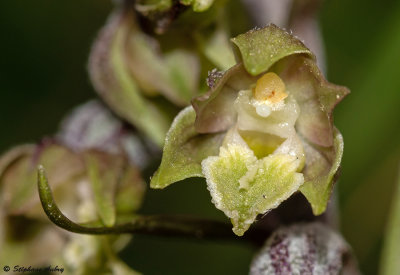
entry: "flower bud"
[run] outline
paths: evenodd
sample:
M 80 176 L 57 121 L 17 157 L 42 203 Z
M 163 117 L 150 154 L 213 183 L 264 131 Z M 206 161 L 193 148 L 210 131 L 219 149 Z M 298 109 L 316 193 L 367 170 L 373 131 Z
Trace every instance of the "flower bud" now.
M 350 247 L 340 235 L 322 224 L 318 223 L 312 223 L 310 224 L 298 224 L 279 229 L 271 235 L 261 250 L 254 258 L 250 267 L 250 275 L 317 274 L 335 275 L 340 274 L 357 275 L 359 274 L 355 260 L 352 255 Z
M 186 106 L 190 103 L 191 98 L 206 90 L 206 84 L 200 81 L 200 76 L 215 67 L 222 69 L 228 69 L 234 62 L 234 58 L 231 52 L 227 32 L 223 18 L 223 10 L 221 6 L 213 7 L 205 21 L 198 27 L 190 21 L 191 16 L 187 16 L 179 23 L 162 35 L 146 33 L 142 28 L 137 17 L 136 9 L 143 12 L 153 9 L 169 9 L 172 1 L 162 1 L 158 3 L 143 1 L 136 4 L 132 1 L 119 6 L 112 15 L 95 42 L 90 55 L 89 64 L 89 71 L 92 82 L 96 90 L 106 103 L 112 108 L 115 113 L 133 125 L 155 143 L 161 147 L 167 131 L 173 118 L 181 107 Z M 213 1 L 187 1 L 182 0 L 180 5 L 193 5 L 194 9 L 200 10 L 207 9 Z
M 0 158 L 0 233 L 1 238 L 0 264 L 13 266 L 24 262 L 33 266 L 49 265 L 58 257 L 62 257 L 62 251 L 70 247 L 74 239 L 78 237 L 56 227 L 48 219 L 42 209 L 37 188 L 37 167 L 42 164 L 46 169 L 57 203 L 69 218 L 82 222 L 95 222 L 112 227 L 118 220 L 132 217 L 141 205 L 145 190 L 145 184 L 140 175 L 139 169 L 126 157 L 126 153 L 131 151 L 122 149 L 123 140 L 133 133 L 121 132 L 119 136 L 112 139 L 109 135 L 119 131 L 123 126 L 94 102 L 82 107 L 65 121 L 61 132 L 56 140 L 46 139 L 37 145 L 25 145 L 14 148 Z M 89 243 L 94 245 L 82 248 L 94 258 L 104 252 L 103 242 L 108 242 L 112 247 L 114 243 L 127 244 L 121 238 L 107 237 L 101 239 L 93 237 Z M 109 267 L 122 265 L 122 263 L 112 262 Z M 102 127 L 111 130 L 101 134 Z M 84 242 L 76 240 L 80 245 Z M 120 245 L 116 252 L 124 246 Z M 81 265 L 90 263 L 83 261 Z M 80 121 L 75 120 L 78 115 Z

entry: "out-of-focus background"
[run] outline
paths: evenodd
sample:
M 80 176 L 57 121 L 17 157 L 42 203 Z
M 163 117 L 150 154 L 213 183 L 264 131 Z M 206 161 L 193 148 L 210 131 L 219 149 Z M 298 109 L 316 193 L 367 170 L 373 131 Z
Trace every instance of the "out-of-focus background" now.
M 325 44 L 328 79 L 332 82 L 348 86 L 352 92 L 335 110 L 335 124 L 342 131 L 345 141 L 345 147 L 341 178 L 338 186 L 341 215 L 341 228 L 345 237 L 354 249 L 364 274 L 377 274 L 380 252 L 389 208 L 399 168 L 400 156 L 400 2 L 395 0 L 369 1 L 325 0 L 320 15 L 321 27 Z M 89 81 L 86 66 L 91 44 L 113 6 L 108 0 L 55 1 L 45 0 L 28 1 L 6 0 L 0 2 L 0 95 L 0 123 L 1 127 L 0 148 L 1 153 L 17 144 L 39 141 L 41 137 L 53 134 L 64 114 L 76 105 L 96 96 Z M 246 274 L 253 252 L 252 248 L 244 244 L 201 242 L 140 236 L 135 236 L 131 246 L 122 253 L 122 257 L 135 269 L 146 274 Z M 222 214 L 213 207 L 203 181 L 198 180 L 189 184 L 179 183 L 168 188 L 164 191 L 149 191 L 142 213 L 174 213 L 193 214 L 221 218 Z

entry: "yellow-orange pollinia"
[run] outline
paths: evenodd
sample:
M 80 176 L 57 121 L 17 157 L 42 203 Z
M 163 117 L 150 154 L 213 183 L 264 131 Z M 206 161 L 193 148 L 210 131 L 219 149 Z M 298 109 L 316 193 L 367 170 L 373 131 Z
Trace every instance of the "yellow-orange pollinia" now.
M 284 104 L 284 100 L 289 95 L 285 92 L 286 88 L 283 81 L 277 74 L 272 72 L 268 72 L 262 76 L 257 80 L 255 88 L 253 88 L 253 97 L 252 104 L 256 107 L 256 111 L 260 116 L 265 117 L 269 116 L 272 110 L 277 110 L 282 108 Z

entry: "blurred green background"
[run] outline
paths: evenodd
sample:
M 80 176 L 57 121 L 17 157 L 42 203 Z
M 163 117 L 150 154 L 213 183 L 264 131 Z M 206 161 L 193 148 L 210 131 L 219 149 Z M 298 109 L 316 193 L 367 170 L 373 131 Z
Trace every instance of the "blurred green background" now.
M 345 150 L 340 181 L 338 185 L 341 211 L 341 228 L 346 238 L 354 248 L 364 274 L 377 274 L 382 239 L 400 160 L 400 1 L 393 0 L 371 1 L 325 0 L 320 16 L 327 57 L 328 79 L 333 82 L 347 86 L 353 91 L 335 110 L 335 124 L 342 131 L 345 141 Z M 71 108 L 95 96 L 86 71 L 86 64 L 92 41 L 113 7 L 109 0 L 55 1 L 45 0 L 28 1 L 16 0 L 2 0 L 0 4 L 0 86 L 0 123 L 1 127 L 0 149 L 1 153 L 16 144 L 38 141 L 41 137 L 54 133 L 61 118 Z M 203 242 L 136 236 L 132 244 L 122 255 L 132 267 L 147 274 L 246 274 L 253 252 L 252 248 L 243 244 Z M 181 182 L 163 191 L 149 191 L 142 213 L 189 213 L 218 218 L 224 218 L 213 206 L 204 184 L 200 180 L 187 184 Z

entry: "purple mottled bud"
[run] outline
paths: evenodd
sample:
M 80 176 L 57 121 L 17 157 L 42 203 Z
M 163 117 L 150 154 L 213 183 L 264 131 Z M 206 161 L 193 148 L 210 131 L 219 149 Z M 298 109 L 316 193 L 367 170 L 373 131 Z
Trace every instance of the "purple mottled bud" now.
M 250 268 L 250 275 L 279 275 L 294 274 L 315 275 L 319 274 L 324 275 L 349 274 L 360 274 L 357 270 L 356 264 L 351 254 L 351 249 L 344 239 L 337 233 L 320 223 L 311 223 L 309 224 L 301 224 L 279 229 L 268 239 L 265 245 L 255 258 L 254 258 Z
M 146 149 L 146 145 L 152 150 L 157 150 L 153 144 L 144 144 L 132 129 L 128 127 L 124 124 L 107 109 L 103 104 L 98 101 L 90 101 L 77 107 L 65 118 L 61 124 L 60 130 L 56 137 L 59 142 L 76 152 L 81 152 L 87 150 L 96 150 L 107 153 L 114 154 L 121 154 L 126 155 L 130 162 L 142 168 L 148 164 L 150 157 Z

